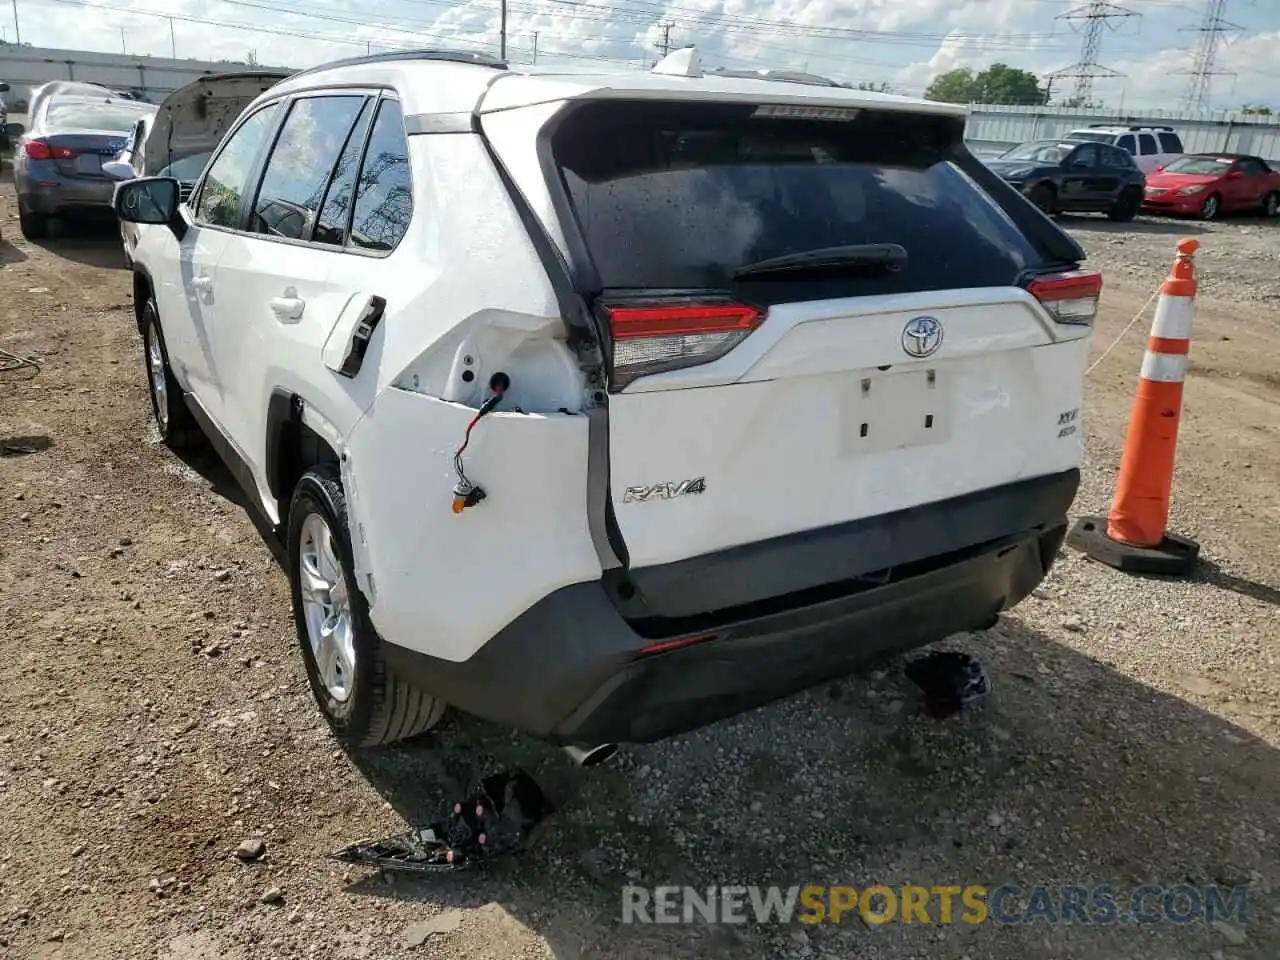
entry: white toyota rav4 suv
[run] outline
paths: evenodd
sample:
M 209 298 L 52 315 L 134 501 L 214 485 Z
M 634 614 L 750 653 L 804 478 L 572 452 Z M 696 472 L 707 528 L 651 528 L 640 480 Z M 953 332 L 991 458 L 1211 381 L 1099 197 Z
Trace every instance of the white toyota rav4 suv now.
M 314 694 L 336 733 L 352 744 L 380 744 L 427 730 L 449 704 L 579 750 L 668 737 L 849 672 L 859 663 L 989 624 L 1039 584 L 1057 555 L 1079 478 L 1082 375 L 1101 284 L 1077 244 L 966 150 L 963 108 L 819 84 L 703 74 L 694 50 L 678 51 L 649 72 L 567 73 L 433 51 L 365 57 L 301 72 L 270 88 L 240 115 L 184 203 L 174 179 L 140 178 L 117 186 L 116 212 L 144 228 L 134 254 L 134 292 L 158 428 L 170 445 L 206 435 L 287 544 L 296 623 Z

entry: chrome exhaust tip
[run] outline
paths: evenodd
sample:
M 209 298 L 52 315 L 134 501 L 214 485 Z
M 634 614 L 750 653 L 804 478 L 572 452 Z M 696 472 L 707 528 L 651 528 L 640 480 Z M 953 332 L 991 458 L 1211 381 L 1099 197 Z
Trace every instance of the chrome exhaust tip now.
M 618 748 L 617 744 L 610 743 L 591 746 L 566 745 L 562 748 L 577 767 L 588 768 L 605 763 L 617 753 Z

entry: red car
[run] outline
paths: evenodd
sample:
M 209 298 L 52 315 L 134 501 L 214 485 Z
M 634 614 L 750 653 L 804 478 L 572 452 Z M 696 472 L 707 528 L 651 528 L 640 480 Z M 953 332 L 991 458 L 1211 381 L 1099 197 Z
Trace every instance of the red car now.
M 1280 173 L 1259 157 L 1235 154 L 1186 154 L 1159 168 L 1147 178 L 1143 205 L 1143 211 L 1191 215 L 1210 221 L 1226 211 L 1258 211 L 1273 218 L 1280 210 Z

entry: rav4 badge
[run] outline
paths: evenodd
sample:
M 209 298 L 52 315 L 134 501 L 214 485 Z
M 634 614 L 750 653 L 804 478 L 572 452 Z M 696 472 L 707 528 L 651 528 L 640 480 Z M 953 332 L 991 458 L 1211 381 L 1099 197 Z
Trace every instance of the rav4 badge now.
M 640 503 L 658 500 L 668 500 L 691 494 L 700 494 L 705 492 L 705 477 L 699 477 L 676 483 L 668 482 L 642 486 L 632 486 L 627 488 L 624 495 L 624 503 Z

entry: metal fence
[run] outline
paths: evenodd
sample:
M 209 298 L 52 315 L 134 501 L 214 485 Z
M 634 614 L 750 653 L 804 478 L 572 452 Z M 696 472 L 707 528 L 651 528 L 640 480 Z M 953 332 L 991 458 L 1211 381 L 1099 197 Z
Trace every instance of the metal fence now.
M 251 69 L 246 64 L 226 61 L 202 61 L 67 50 L 0 43 L 0 80 L 10 83 L 11 91 L 5 98 L 12 105 L 28 98 L 32 89 L 54 80 L 72 80 L 101 84 L 114 88 L 138 91 L 155 103 L 170 92 L 206 75 Z
M 1032 139 L 1060 137 L 1075 129 L 1098 123 L 1125 125 L 1166 125 L 1178 132 L 1187 152 L 1213 152 L 1244 153 L 1280 161 L 1280 117 L 1262 117 L 1233 112 L 1218 112 L 1193 115 L 1157 110 L 1109 111 L 1048 106 L 1027 107 L 972 104 L 966 127 L 966 139 L 977 152 L 998 151 Z

